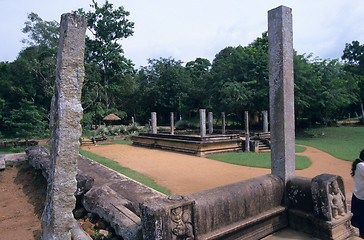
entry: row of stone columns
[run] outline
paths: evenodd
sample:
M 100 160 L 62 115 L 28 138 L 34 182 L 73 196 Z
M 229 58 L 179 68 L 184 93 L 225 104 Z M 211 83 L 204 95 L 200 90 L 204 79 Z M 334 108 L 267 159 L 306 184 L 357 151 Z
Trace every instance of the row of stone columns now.
M 206 109 L 201 109 L 199 110 L 200 120 L 200 136 L 205 138 L 206 134 Z M 244 117 L 246 136 L 247 141 L 245 142 L 249 142 L 249 116 L 248 111 L 244 111 Z M 157 119 L 156 112 L 152 112 L 151 114 L 152 126 L 152 133 L 155 134 L 157 133 Z M 263 117 L 263 132 L 268 132 L 268 111 L 262 111 Z M 209 112 L 208 115 L 208 130 L 209 134 L 213 134 L 213 112 Z M 170 119 L 170 128 L 171 128 L 170 132 L 173 136 L 174 132 L 174 114 L 175 113 L 171 112 Z M 225 112 L 221 112 L 222 122 L 222 134 L 226 133 L 225 125 L 226 126 L 225 116 Z M 249 151 L 249 144 L 246 143 L 246 150 Z

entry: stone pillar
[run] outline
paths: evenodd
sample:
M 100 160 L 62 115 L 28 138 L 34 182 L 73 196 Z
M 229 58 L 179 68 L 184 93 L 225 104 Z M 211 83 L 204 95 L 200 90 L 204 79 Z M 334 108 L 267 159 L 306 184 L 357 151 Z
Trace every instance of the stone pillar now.
M 249 116 L 248 111 L 244 111 L 244 115 L 245 131 L 245 151 L 248 152 L 250 151 L 250 146 L 249 141 L 250 143 L 249 125 Z
M 171 112 L 170 115 L 170 129 L 171 127 L 170 134 L 173 135 L 174 133 L 174 112 Z
M 269 132 L 268 123 L 268 111 L 264 110 L 263 112 L 262 110 L 263 118 L 263 132 L 265 133 Z
M 225 112 L 223 112 L 221 113 L 222 119 L 222 133 L 223 135 L 226 134 L 226 128 L 225 130 L 226 125 L 225 118 Z
M 213 112 L 209 112 L 208 115 L 208 120 L 209 134 L 212 134 L 213 132 Z
M 132 118 L 132 125 L 134 125 L 135 121 L 133 115 Z
M 156 112 L 151 112 L 152 128 L 152 132 L 153 134 L 157 134 L 157 116 Z
M 294 103 L 293 48 L 292 9 L 281 5 L 280 7 L 273 9 L 268 12 L 268 30 L 269 52 L 269 82 L 270 88 L 269 92 L 270 106 L 271 140 L 271 166 L 272 174 L 281 177 L 285 182 L 289 179 L 295 176 L 295 136 L 294 113 Z
M 201 109 L 199 110 L 200 118 L 200 136 L 202 137 L 206 137 L 206 111 L 205 109 Z
M 77 173 L 77 162 L 79 146 L 79 139 L 82 129 L 80 123 L 82 116 L 81 93 L 84 76 L 84 58 L 85 36 L 86 26 L 87 22 L 85 17 L 68 13 L 61 16 L 59 44 L 57 59 L 56 77 L 54 91 L 51 106 L 50 129 L 50 153 L 51 159 L 46 201 L 45 208 L 42 215 L 42 239 L 46 240 L 67 239 L 71 239 L 71 230 L 74 219 L 72 211 L 75 207 L 76 200 L 74 196 L 77 189 L 76 175 Z

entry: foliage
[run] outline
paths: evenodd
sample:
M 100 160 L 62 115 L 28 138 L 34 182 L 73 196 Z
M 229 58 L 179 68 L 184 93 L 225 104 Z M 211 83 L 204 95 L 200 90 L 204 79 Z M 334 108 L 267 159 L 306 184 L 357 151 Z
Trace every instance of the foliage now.
M 142 114 L 142 118 L 145 122 L 149 117 L 151 111 L 158 111 L 158 113 L 162 118 L 162 120 L 169 119 L 170 113 L 178 109 L 179 113 L 187 113 L 189 109 L 187 105 L 189 93 L 191 88 L 191 83 L 189 74 L 183 66 L 181 61 L 177 61 L 171 58 L 162 58 L 158 59 L 148 59 L 148 66 L 141 68 L 138 75 L 139 93 L 142 98 L 139 104 L 143 109 L 138 114 Z
M 51 49 L 55 49 L 58 47 L 59 29 L 59 23 L 55 21 L 45 21 L 41 19 L 37 13 L 31 12 L 28 16 L 28 21 L 25 22 L 25 26 L 22 30 L 22 32 L 28 34 L 29 39 L 23 39 L 22 42 L 31 46 L 38 46 L 45 47 Z
M 176 130 L 182 130 L 193 129 L 197 129 L 197 125 L 189 121 L 185 120 L 180 120 L 176 122 L 175 127 Z
M 129 95 L 135 92 L 125 91 L 123 86 L 134 81 L 129 74 L 134 74 L 133 63 L 123 55 L 124 52 L 120 41 L 133 35 L 134 23 L 127 19 L 130 13 L 121 6 L 115 9 L 113 8 L 113 4 L 106 0 L 103 6 L 99 6 L 97 2 L 93 0 L 91 6 L 94 11 L 85 12 L 79 8 L 78 13 L 86 15 L 88 28 L 93 37 L 86 36 L 85 62 L 86 66 L 86 73 L 95 73 L 95 75 L 88 75 L 85 79 L 85 84 L 88 91 L 83 96 L 88 98 L 84 99 L 87 105 L 86 112 L 91 111 L 95 113 L 96 117 L 100 116 L 100 110 L 104 115 L 110 113 L 111 108 L 118 106 L 122 103 L 125 95 Z
M 169 195 L 170 191 L 164 187 L 157 184 L 154 180 L 149 177 L 137 172 L 125 167 L 120 166 L 119 163 L 101 156 L 94 154 L 85 150 L 79 150 L 80 154 L 93 160 L 107 167 L 120 173 L 141 183 L 158 191 L 167 195 Z
M 247 153 L 243 152 L 245 153 L 232 153 L 207 156 L 207 158 L 216 160 L 232 164 L 244 166 L 264 168 L 271 169 L 271 160 L 270 153 Z M 296 170 L 300 170 L 308 168 L 312 163 L 307 157 L 295 155 L 295 166 Z
M 363 148 L 362 142 L 364 134 L 364 127 L 351 127 L 347 127 L 329 128 L 317 128 L 307 129 L 300 131 L 296 134 L 296 144 L 311 146 L 321 150 L 337 158 L 348 161 L 354 161 L 358 156 L 360 152 Z

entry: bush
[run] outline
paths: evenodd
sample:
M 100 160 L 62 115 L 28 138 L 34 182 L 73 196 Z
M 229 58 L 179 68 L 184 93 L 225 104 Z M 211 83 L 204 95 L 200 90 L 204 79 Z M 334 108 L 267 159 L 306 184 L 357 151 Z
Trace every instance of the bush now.
M 101 125 L 101 127 L 100 125 L 96 131 L 96 134 L 99 135 L 108 135 L 109 132 L 107 127 L 103 125 Z
M 180 120 L 176 122 L 175 126 L 176 130 L 182 130 L 193 129 L 197 129 L 197 126 L 193 123 L 190 122 L 186 120 Z
M 360 125 L 364 125 L 364 117 L 363 116 L 359 118 L 359 123 Z
M 136 123 L 133 123 L 130 127 L 129 131 L 132 132 L 136 132 L 134 131 L 138 132 L 139 131 L 138 124 L 139 123 L 134 122 Z

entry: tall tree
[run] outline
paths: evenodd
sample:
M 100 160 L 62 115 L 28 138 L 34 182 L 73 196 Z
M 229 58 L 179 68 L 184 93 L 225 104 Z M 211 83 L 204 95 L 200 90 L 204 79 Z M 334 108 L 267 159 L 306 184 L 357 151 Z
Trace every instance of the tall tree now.
M 144 120 L 148 119 L 151 111 L 156 111 L 165 118 L 161 120 L 167 120 L 170 112 L 178 111 L 181 114 L 186 114 L 190 110 L 187 105 L 191 87 L 191 83 L 189 74 L 183 66 L 181 61 L 178 61 L 171 58 L 162 58 L 158 59 L 149 59 L 149 65 L 141 68 L 138 79 L 140 88 L 140 94 L 142 97 L 140 104 L 144 111 L 141 110 L 143 115 Z
M 132 36 L 133 32 L 134 24 L 127 19 L 130 13 L 121 6 L 115 9 L 113 8 L 113 4 L 106 0 L 105 4 L 103 6 L 99 6 L 97 2 L 93 0 L 93 4 L 91 6 L 93 10 L 86 13 L 81 9 L 78 9 L 79 13 L 87 15 L 88 27 L 93 37 L 86 36 L 86 50 L 85 54 L 86 62 L 86 67 L 95 67 L 100 70 L 101 81 L 103 81 L 103 85 L 105 108 L 105 112 L 108 113 L 111 107 L 115 107 L 115 99 L 119 95 L 120 85 L 124 82 L 126 74 L 134 74 L 133 63 L 123 55 L 124 52 L 120 41 L 128 37 Z M 98 66 L 94 65 L 88 65 L 95 62 Z M 87 81 L 87 75 L 85 80 Z

